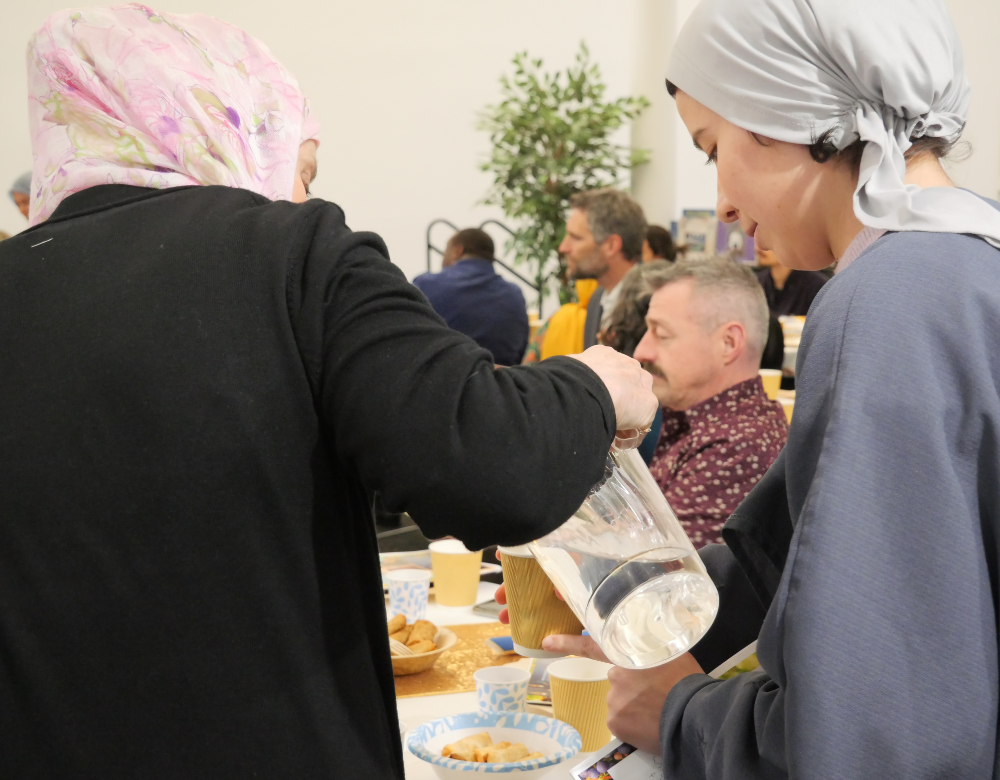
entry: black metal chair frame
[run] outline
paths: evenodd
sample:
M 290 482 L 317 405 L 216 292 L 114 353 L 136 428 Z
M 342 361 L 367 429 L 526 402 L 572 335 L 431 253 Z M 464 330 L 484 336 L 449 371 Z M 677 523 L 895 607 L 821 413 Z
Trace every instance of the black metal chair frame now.
M 542 290 L 544 286 L 544 279 L 541 272 L 537 280 L 533 281 L 521 274 L 510 264 L 499 258 L 495 258 L 495 262 L 512 275 L 536 292 L 538 296 L 539 317 L 542 318 Z M 432 231 L 437 225 L 442 224 L 451 228 L 456 233 L 460 229 L 452 222 L 443 218 L 432 220 L 426 231 L 426 263 L 428 272 L 432 272 L 432 256 L 434 252 L 443 257 L 444 251 L 433 244 L 432 239 Z M 488 226 L 493 225 L 503 230 L 512 237 L 515 235 L 511 229 L 497 220 L 489 219 L 478 225 L 479 229 L 484 229 Z

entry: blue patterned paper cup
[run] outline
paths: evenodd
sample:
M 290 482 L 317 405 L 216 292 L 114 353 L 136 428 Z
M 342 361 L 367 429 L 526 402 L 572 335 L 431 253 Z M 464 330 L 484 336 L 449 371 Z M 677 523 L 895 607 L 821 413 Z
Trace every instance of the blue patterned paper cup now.
M 390 601 L 388 614 L 390 618 L 398 614 L 404 615 L 409 624 L 426 618 L 431 576 L 431 572 L 427 570 L 415 569 L 401 569 L 385 573 L 384 578 L 388 587 Z
M 494 712 L 521 712 L 525 710 L 527 692 L 530 672 L 514 666 L 500 666 L 481 669 L 474 673 L 479 710 L 483 713 Z

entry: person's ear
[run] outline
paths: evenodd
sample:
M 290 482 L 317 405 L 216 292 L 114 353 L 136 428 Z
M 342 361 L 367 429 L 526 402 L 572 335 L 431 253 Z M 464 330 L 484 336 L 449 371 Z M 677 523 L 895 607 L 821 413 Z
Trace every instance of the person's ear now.
M 621 252 L 623 244 L 621 237 L 616 234 L 612 234 L 603 242 L 602 246 L 603 252 L 605 257 L 611 257 Z
M 464 247 L 456 243 L 449 243 L 446 247 L 442 260 L 442 267 L 449 267 L 455 264 L 460 257 L 464 254 Z
M 744 327 L 741 323 L 734 321 L 720 327 L 720 340 L 721 354 L 724 364 L 728 366 L 740 358 L 746 350 L 746 332 Z

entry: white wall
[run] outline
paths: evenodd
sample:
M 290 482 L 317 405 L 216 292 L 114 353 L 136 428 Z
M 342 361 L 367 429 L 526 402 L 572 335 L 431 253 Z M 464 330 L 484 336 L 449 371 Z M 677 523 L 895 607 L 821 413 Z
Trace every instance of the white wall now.
M 972 90 L 972 100 L 967 126 L 962 138 L 972 146 L 972 153 L 967 159 L 947 166 L 956 183 L 987 197 L 1000 198 L 1000 75 L 997 56 L 997 32 L 1000 28 L 1000 3 L 995 0 L 946 0 L 963 44 L 967 74 Z
M 386 239 L 393 259 L 410 277 L 424 269 L 424 231 L 432 218 L 445 216 L 464 227 L 501 214 L 477 204 L 489 187 L 489 177 L 477 169 L 488 153 L 487 135 L 475 129 L 477 111 L 499 97 L 498 81 L 516 51 L 524 49 L 544 58 L 549 69 L 570 65 L 581 38 L 586 40 L 609 85 L 609 97 L 643 93 L 653 104 L 631 133 L 634 144 L 653 150 L 653 163 L 635 174 L 634 191 L 651 220 L 667 224 L 685 208 L 715 206 L 715 172 L 693 148 L 662 83 L 671 43 L 697 0 L 425 0 L 419 4 L 402 0 L 288 0 L 279 4 L 262 0 L 162 0 L 157 7 L 176 12 L 200 11 L 225 18 L 261 38 L 298 77 L 324 127 L 316 194 L 342 204 L 353 228 L 376 230 Z M 974 97 L 966 137 L 975 148 L 972 156 L 952 169 L 958 183 L 995 198 L 1000 190 L 1000 79 L 996 78 L 994 31 L 1000 28 L 1000 4 L 992 0 L 948 0 L 964 43 Z M 68 4 L 67 0 L 36 0 L 19 3 L 6 1 L 0 28 L 0 91 L 5 109 L 0 129 L 0 192 L 31 164 L 27 131 L 24 50 L 28 37 L 48 13 Z M 25 223 L 6 197 L 0 197 L 0 229 L 18 231 Z
M 669 43 L 676 38 L 674 3 L 659 0 L 638 0 L 634 20 L 635 39 L 632 76 L 632 93 L 646 96 L 651 104 L 632 126 L 632 146 L 651 151 L 651 162 L 633 171 L 631 192 L 642 205 L 648 221 L 669 228 L 676 212 L 674 162 L 676 143 L 676 113 L 673 102 L 666 92 L 665 75 L 670 53 Z
M 478 111 L 499 98 L 499 79 L 517 50 L 544 58 L 546 67 L 563 69 L 571 63 L 581 40 L 585 39 L 609 86 L 609 98 L 627 94 L 631 87 L 632 0 L 430 0 L 418 3 L 401 0 L 288 0 L 278 3 L 255 0 L 161 0 L 151 5 L 174 13 L 198 11 L 222 17 L 263 40 L 299 79 L 323 127 L 315 194 L 343 205 L 352 228 L 378 231 L 387 242 L 393 260 L 410 278 L 425 268 L 424 231 L 433 218 L 448 217 L 462 228 L 502 214 L 477 204 L 487 191 L 491 179 L 479 169 L 489 150 L 487 134 L 475 129 Z M 0 92 L 6 110 L 0 128 L 0 184 L 3 193 L 16 176 L 31 166 L 27 131 L 24 50 L 28 37 L 49 12 L 71 4 L 65 0 L 35 0 L 29 3 L 5 2 L 0 30 Z M 7 198 L 1 198 L 1 229 L 20 230 L 25 223 Z

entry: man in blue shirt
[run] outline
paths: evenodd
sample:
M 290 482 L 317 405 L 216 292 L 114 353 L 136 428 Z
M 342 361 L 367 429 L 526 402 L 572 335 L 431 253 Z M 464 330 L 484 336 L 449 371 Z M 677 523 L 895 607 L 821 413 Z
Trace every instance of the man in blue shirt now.
M 494 269 L 494 243 L 485 231 L 471 228 L 459 231 L 448 242 L 443 258 L 443 270 L 439 273 L 427 273 L 417 276 L 413 282 L 425 295 L 434 309 L 445 321 L 449 327 L 470 337 L 482 347 L 491 351 L 497 364 L 509 366 L 520 364 L 528 343 L 529 327 L 524 296 L 518 286 L 501 278 Z

